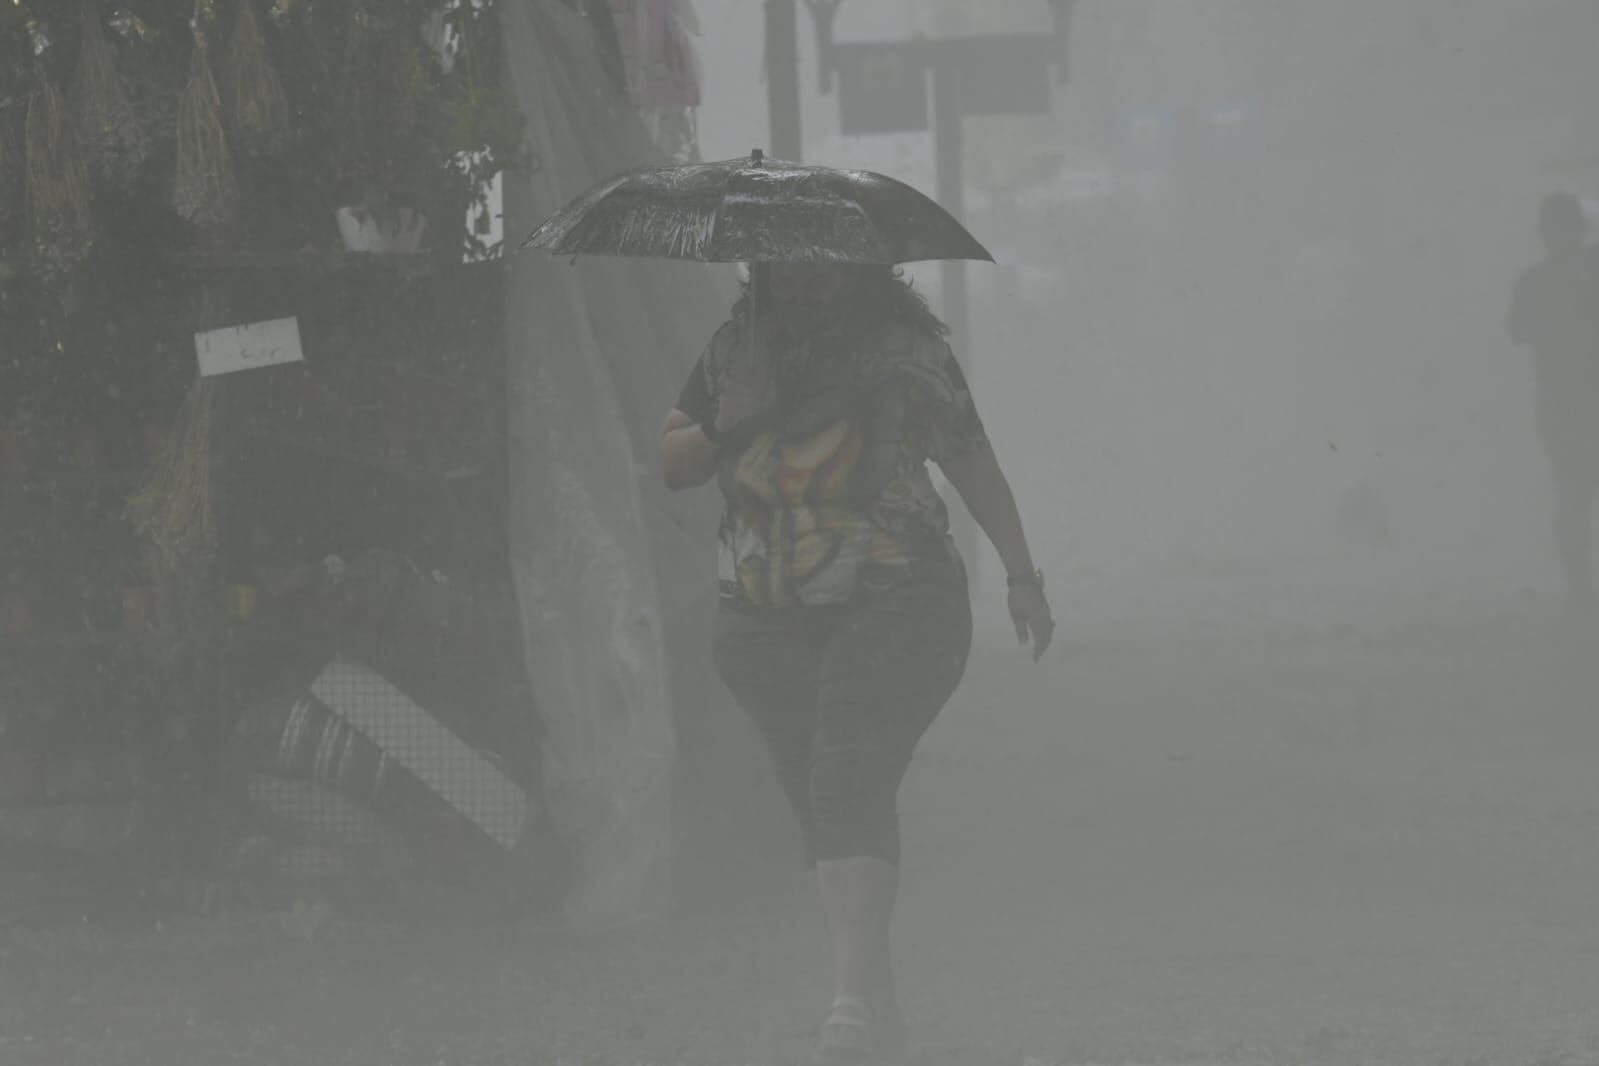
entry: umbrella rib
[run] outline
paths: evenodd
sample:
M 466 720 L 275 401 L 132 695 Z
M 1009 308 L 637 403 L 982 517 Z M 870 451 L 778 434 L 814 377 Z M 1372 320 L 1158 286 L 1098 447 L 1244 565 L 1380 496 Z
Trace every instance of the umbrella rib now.
M 956 219 L 911 186 L 879 174 L 782 164 L 751 173 L 743 159 L 688 167 L 638 168 L 602 182 L 548 219 L 523 245 L 536 244 L 556 253 L 637 256 L 713 262 L 801 261 L 898 263 L 938 258 L 993 259 Z

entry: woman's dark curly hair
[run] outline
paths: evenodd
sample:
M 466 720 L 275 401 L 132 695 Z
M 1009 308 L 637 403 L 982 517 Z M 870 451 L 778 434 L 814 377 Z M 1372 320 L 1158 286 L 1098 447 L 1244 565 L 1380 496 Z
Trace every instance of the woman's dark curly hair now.
M 892 265 L 868 264 L 836 264 L 833 268 L 850 273 L 850 278 L 839 299 L 825 309 L 827 318 L 843 327 L 858 327 L 886 321 L 895 321 L 933 337 L 947 337 L 950 329 L 931 309 L 924 298 L 905 277 L 901 269 Z M 751 295 L 755 296 L 757 314 L 767 314 L 773 308 L 766 267 L 756 263 L 741 286 L 739 298 L 733 308 L 734 318 L 742 323 L 749 314 Z

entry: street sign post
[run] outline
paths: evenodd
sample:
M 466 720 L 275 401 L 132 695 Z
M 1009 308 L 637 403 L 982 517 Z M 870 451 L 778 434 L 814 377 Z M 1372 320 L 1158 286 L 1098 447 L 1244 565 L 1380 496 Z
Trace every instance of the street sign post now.
M 802 117 L 799 89 L 796 0 L 765 0 L 765 64 L 768 92 L 771 155 L 776 158 L 799 162 L 803 151 Z

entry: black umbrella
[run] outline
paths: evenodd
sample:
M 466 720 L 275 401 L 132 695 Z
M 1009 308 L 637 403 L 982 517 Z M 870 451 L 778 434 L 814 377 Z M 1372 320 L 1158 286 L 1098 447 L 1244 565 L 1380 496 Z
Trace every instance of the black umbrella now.
M 911 186 L 879 174 L 766 160 L 758 149 L 750 157 L 714 163 L 639 169 L 606 180 L 553 215 L 523 243 L 559 255 L 591 254 L 715 262 L 812 262 L 889 264 L 938 259 L 993 260 L 989 252 L 943 208 Z

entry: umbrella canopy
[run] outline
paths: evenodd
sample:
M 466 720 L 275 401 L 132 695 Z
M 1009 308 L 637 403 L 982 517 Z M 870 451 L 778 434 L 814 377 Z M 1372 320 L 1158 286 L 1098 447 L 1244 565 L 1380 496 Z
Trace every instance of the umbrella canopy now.
M 590 254 L 716 262 L 898 263 L 940 259 L 993 260 L 987 250 L 941 206 L 910 186 L 880 174 L 766 160 L 758 150 L 750 156 L 716 163 L 637 169 L 606 180 L 552 216 L 523 243 L 560 255 Z

